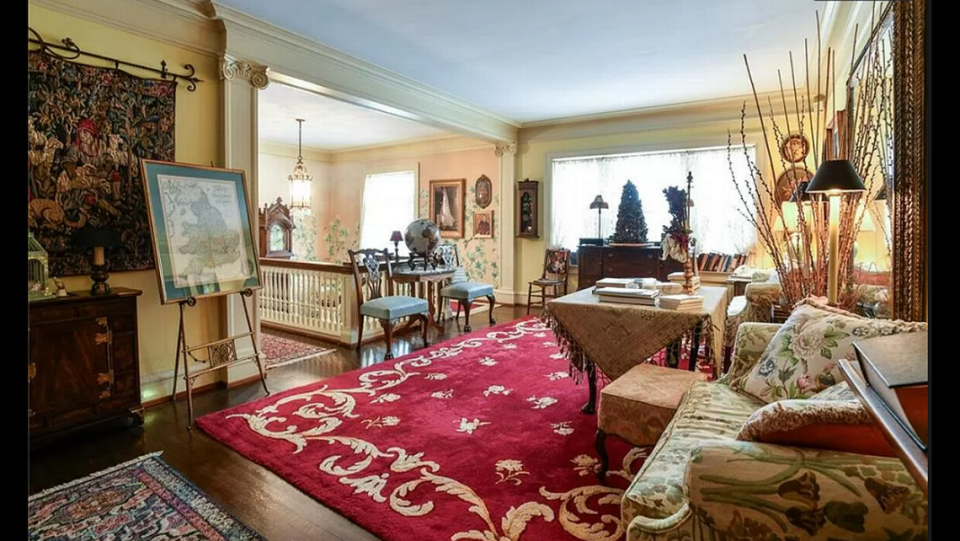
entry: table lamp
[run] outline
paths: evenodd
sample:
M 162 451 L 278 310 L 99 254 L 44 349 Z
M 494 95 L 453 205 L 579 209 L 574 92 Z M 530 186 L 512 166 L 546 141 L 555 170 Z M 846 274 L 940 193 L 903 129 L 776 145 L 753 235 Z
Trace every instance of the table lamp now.
M 398 246 L 399 242 L 404 240 L 402 233 L 398 230 L 392 232 L 390 239 L 390 241 L 394 243 L 395 249 L 395 259 L 398 264 L 399 262 L 399 251 Z
M 609 204 L 603 200 L 602 195 L 597 195 L 592 203 L 591 203 L 589 208 L 598 210 L 598 238 L 602 238 L 601 231 L 602 222 L 601 218 L 603 209 L 609 209 Z
M 111 293 L 111 289 L 107 282 L 108 274 L 106 270 L 105 249 L 122 245 L 121 235 L 116 230 L 86 226 L 77 231 L 73 236 L 73 245 L 93 249 L 93 256 L 91 277 L 94 283 L 91 289 L 91 295 L 105 295 Z
M 839 213 L 839 196 L 843 193 L 861 192 L 867 190 L 853 165 L 849 160 L 839 159 L 823 161 L 807 187 L 806 192 L 811 194 L 820 193 L 825 194 L 829 199 L 829 248 L 828 271 L 828 304 L 836 306 L 838 283 L 838 255 L 839 233 L 838 229 Z

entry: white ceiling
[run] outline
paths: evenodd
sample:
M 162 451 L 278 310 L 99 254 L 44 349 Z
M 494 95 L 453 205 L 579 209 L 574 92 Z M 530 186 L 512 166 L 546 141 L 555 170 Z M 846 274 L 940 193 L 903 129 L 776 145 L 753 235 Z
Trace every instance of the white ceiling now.
M 441 137 L 449 133 L 429 126 L 277 83 L 272 83 L 259 94 L 259 138 L 265 142 L 293 145 L 298 144 L 298 126 L 295 119 L 303 117 L 303 147 L 326 151 L 337 151 L 351 148 L 390 144 L 411 140 Z
M 414 2 L 379 0 L 219 0 L 246 13 L 441 90 L 512 119 L 526 122 L 748 94 L 750 90 L 742 55 L 747 52 L 759 92 L 777 89 L 777 68 L 783 68 L 789 77 L 788 51 L 793 50 L 798 69 L 803 67 L 803 38 L 810 38 L 815 52 L 816 30 L 815 11 L 826 3 L 812 0 L 548 0 L 418 0 Z

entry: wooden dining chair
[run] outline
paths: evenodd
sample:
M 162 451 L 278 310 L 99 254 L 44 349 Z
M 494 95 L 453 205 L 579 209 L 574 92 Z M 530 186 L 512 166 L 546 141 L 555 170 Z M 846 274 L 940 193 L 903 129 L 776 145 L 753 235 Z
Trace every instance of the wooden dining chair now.
M 539 306 L 543 308 L 547 300 L 562 296 L 557 292 L 562 288 L 562 295 L 566 295 L 568 287 L 568 277 L 570 258 L 570 251 L 566 249 L 546 249 L 543 270 L 541 278 L 529 282 L 528 287 L 527 312 L 529 316 L 532 299 L 540 299 Z M 534 286 L 540 290 L 535 294 L 533 290 Z M 547 293 L 549 288 L 551 292 Z
M 394 326 L 399 319 L 406 317 L 414 317 L 419 320 L 422 330 L 424 346 L 428 346 L 429 311 L 428 302 L 424 299 L 409 296 L 393 295 L 392 267 L 388 249 L 362 249 L 357 251 L 347 250 L 352 265 L 356 289 L 358 316 L 358 333 L 357 352 L 361 349 L 365 317 L 373 317 L 379 321 L 384 331 L 386 342 L 386 353 L 383 360 L 392 360 L 392 341 Z M 386 285 L 386 295 L 382 294 L 384 281 Z M 368 298 L 364 300 L 365 287 Z M 385 281 L 382 271 L 386 270 Z
M 481 297 L 486 297 L 489 304 L 489 322 L 492 327 L 496 322 L 493 317 L 493 310 L 495 306 L 494 286 L 481 282 L 470 281 L 468 275 L 462 267 L 460 261 L 458 247 L 454 245 L 442 245 L 437 248 L 435 253 L 439 259 L 439 263 L 445 268 L 454 268 L 458 269 L 450 283 L 441 289 L 439 294 L 441 307 L 445 299 L 452 299 L 457 301 L 457 310 L 455 318 L 459 318 L 462 306 L 465 313 L 465 324 L 463 330 L 469 333 L 472 329 L 470 323 L 470 312 L 473 301 Z

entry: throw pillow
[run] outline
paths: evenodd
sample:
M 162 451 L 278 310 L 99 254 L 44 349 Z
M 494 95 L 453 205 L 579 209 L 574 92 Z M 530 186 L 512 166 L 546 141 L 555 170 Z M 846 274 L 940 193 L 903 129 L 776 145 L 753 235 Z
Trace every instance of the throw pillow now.
M 761 442 L 792 446 L 847 452 L 877 456 L 896 456 L 894 451 L 858 400 L 782 400 L 767 405 L 754 412 L 741 428 L 736 437 L 737 440 Z
M 747 375 L 733 384 L 735 389 L 769 403 L 778 400 L 808 398 L 842 380 L 837 363 L 840 358 L 855 359 L 853 341 L 884 335 L 927 330 L 926 323 L 921 323 L 864 318 L 840 309 L 825 306 L 814 300 L 807 300 L 799 303 L 764 351 L 758 362 Z
M 810 400 L 829 400 L 833 401 L 840 400 L 845 400 L 852 401 L 858 399 L 852 390 L 850 390 L 848 383 L 845 381 L 829 387 L 810 397 Z

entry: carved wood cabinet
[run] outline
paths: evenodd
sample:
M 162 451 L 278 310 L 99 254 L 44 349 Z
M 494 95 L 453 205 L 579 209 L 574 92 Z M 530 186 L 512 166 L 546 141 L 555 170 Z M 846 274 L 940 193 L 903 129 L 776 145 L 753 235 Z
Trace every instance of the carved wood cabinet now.
M 611 246 L 580 246 L 578 250 L 578 289 L 592 288 L 599 279 L 606 278 L 656 277 L 659 281 L 666 281 L 669 273 L 683 271 L 683 264 L 669 257 L 665 260 L 661 260 L 661 247 Z
M 115 287 L 110 295 L 94 296 L 87 291 L 72 292 L 70 296 L 35 302 L 29 304 L 29 355 L 28 364 L 29 386 L 29 426 L 31 441 L 37 441 L 85 426 L 121 417 L 130 417 L 136 425 L 143 422 L 143 408 L 141 403 L 138 346 L 137 298 L 142 291 Z

